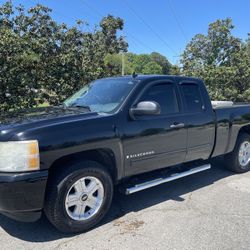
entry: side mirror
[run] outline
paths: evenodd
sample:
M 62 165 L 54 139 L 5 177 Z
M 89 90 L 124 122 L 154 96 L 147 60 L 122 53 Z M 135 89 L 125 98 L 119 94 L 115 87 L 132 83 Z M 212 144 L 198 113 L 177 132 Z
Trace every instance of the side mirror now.
M 135 119 L 136 116 L 151 115 L 159 115 L 161 113 L 161 109 L 159 104 L 157 102 L 151 101 L 143 101 L 141 102 L 140 102 L 134 107 L 130 109 L 130 115 L 132 119 Z

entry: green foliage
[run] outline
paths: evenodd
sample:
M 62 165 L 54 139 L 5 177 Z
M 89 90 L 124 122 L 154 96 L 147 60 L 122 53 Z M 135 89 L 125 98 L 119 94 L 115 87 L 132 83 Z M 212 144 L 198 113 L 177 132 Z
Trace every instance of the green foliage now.
M 179 67 L 173 65 L 168 61 L 166 57 L 156 52 L 154 52 L 150 54 L 141 54 L 127 53 L 124 55 L 125 69 L 125 74 L 131 74 L 134 72 L 144 74 L 169 74 L 172 72 L 179 74 L 177 68 Z M 122 63 L 122 55 L 120 54 L 114 54 L 110 55 L 110 54 L 106 56 L 105 60 L 105 64 L 107 68 L 107 74 L 110 75 L 121 75 Z
M 114 76 L 121 75 L 122 73 L 122 55 L 121 53 L 119 54 L 107 54 L 105 58 L 105 70 L 106 70 L 105 74 L 108 76 Z M 127 54 L 124 55 L 124 59 L 125 71 L 124 69 L 125 74 L 131 74 L 133 73 L 130 63 L 129 63 Z
M 160 65 L 153 61 L 151 61 L 144 65 L 144 69 L 143 67 L 142 72 L 144 74 L 162 74 L 163 69 L 162 68 Z
M 180 67 L 176 65 L 172 65 L 169 72 L 170 75 L 181 75 L 181 71 Z
M 173 66 L 171 64 L 167 59 L 166 57 L 157 52 L 152 52 L 150 55 L 151 60 L 157 64 L 161 66 L 162 70 L 161 70 L 163 75 L 164 73 L 165 75 L 170 74 L 170 72 Z
M 218 20 L 210 24 L 209 26 L 207 35 L 197 34 L 186 47 L 186 48 L 182 56 L 181 62 L 183 66 L 183 74 L 192 76 L 196 76 L 204 79 L 212 98 L 219 100 L 250 101 L 250 39 L 244 42 L 231 34 L 234 27 L 230 18 L 223 20 Z
M 250 34 L 245 42 L 232 35 L 233 26 L 232 19 L 218 20 L 210 24 L 206 35 L 198 34 L 188 43 L 181 59 L 182 70 L 177 66 L 170 63 L 166 57 L 156 52 L 149 54 L 141 54 L 127 53 L 128 45 L 122 36 L 117 36 L 117 31 L 123 30 L 123 20 L 109 15 L 103 19 L 93 32 L 82 31 L 87 27 L 86 22 L 79 20 L 72 28 L 63 23 L 59 24 L 51 18 L 51 9 L 39 4 L 26 11 L 22 6 L 14 7 L 11 1 L 8 1 L 0 7 L 0 112 L 15 109 L 52 104 L 57 104 L 87 83 L 95 79 L 107 76 L 121 75 L 122 67 L 122 51 L 124 54 L 125 74 L 139 73 L 148 74 L 169 74 L 178 75 L 182 74 L 199 77 L 204 80 L 213 99 L 240 101 L 250 101 Z
M 117 31 L 123 29 L 123 21 L 110 15 L 102 19 L 99 26 L 92 32 L 86 32 L 82 31 L 85 23 L 79 20 L 74 27 L 69 27 L 64 24 L 58 24 L 50 16 L 52 10 L 39 4 L 27 11 L 21 6 L 14 8 L 10 0 L 0 7 L 0 111 L 36 106 L 45 103 L 56 104 L 61 101 L 91 80 L 105 76 L 105 72 L 107 71 L 104 59 L 107 54 L 116 54 L 127 49 L 127 44 L 123 38 L 117 36 Z

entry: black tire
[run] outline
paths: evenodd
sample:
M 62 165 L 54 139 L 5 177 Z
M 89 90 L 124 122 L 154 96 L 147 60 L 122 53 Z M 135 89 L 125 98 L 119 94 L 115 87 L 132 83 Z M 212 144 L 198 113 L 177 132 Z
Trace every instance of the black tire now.
M 112 201 L 113 195 L 113 183 L 110 175 L 101 164 L 91 161 L 81 161 L 83 162 L 76 163 L 59 170 L 53 176 L 48 182 L 46 193 L 44 209 L 46 215 L 49 221 L 60 231 L 67 233 L 75 233 L 84 232 L 92 228 L 98 224 L 106 214 L 110 207 Z M 102 183 L 104 190 L 104 195 L 102 204 L 100 208 L 97 213 L 90 218 L 86 220 L 82 221 L 75 220 L 70 217 L 66 211 L 65 202 L 66 197 L 69 190 L 76 181 L 87 176 L 92 176 L 97 179 Z
M 237 139 L 237 141 L 233 151 L 225 156 L 225 159 L 226 167 L 230 170 L 237 173 L 244 173 L 250 170 L 250 162 L 246 165 L 244 166 L 240 163 L 239 158 L 240 149 L 241 145 L 245 142 L 249 142 L 250 144 L 250 135 L 246 133 L 240 133 Z

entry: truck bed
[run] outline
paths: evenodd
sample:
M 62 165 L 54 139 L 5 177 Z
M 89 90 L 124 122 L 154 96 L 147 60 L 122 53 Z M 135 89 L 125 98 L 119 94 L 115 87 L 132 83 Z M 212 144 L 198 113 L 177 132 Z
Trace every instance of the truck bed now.
M 223 108 L 239 107 L 246 106 L 250 106 L 250 103 L 243 102 L 239 102 L 235 103 L 237 102 L 225 101 L 212 101 L 211 104 L 212 102 L 212 106 L 214 109 Z
M 213 108 L 216 116 L 216 138 L 215 147 L 212 156 L 214 157 L 220 155 L 226 154 L 232 151 L 236 142 L 237 137 L 240 130 L 243 124 L 250 125 L 250 103 L 235 103 L 230 106 L 217 106 Z

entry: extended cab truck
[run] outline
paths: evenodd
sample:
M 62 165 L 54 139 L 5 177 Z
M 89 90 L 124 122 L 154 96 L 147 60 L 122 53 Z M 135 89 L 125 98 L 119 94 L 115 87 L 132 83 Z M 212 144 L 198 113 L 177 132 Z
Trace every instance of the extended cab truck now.
M 36 108 L 15 113 L 1 114 L 0 123 L 0 209 L 1 213 L 13 218 L 24 221 L 36 221 L 44 211 L 50 222 L 60 230 L 66 232 L 78 232 L 85 231 L 97 224 L 108 211 L 111 203 L 114 187 L 119 184 L 120 189 L 129 194 L 210 168 L 209 160 L 214 157 L 224 155 L 227 167 L 238 174 L 250 170 L 250 105 L 230 105 L 213 107 L 203 82 L 199 79 L 175 76 L 134 76 L 101 79 L 85 86 L 61 105 L 56 107 Z

